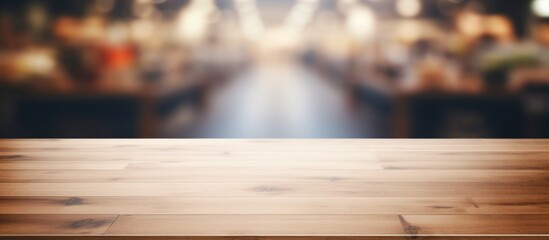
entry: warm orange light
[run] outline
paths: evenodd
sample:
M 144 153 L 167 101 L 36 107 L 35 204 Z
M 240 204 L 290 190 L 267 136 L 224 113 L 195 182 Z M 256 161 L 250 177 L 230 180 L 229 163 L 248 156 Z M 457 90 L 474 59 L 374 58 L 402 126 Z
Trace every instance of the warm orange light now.
M 481 35 L 483 31 L 483 20 L 481 15 L 477 13 L 470 11 L 466 11 L 461 13 L 457 16 L 457 27 L 459 31 L 460 32 L 466 36 L 470 38 L 475 38 Z
M 497 39 L 501 41 L 510 41 L 514 38 L 513 35 L 513 28 L 512 24 L 509 20 L 509 19 L 503 16 L 497 15 L 492 15 L 494 16 L 489 16 L 485 18 L 485 26 L 486 32 L 493 36 Z

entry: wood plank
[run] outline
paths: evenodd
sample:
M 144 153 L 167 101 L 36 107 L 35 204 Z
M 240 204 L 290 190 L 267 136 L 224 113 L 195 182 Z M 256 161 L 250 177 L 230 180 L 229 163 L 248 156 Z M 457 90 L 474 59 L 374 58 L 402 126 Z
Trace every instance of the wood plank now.
M 422 236 L 399 235 L 372 235 L 350 236 L 308 236 L 201 236 L 151 235 L 135 236 L 121 235 L 81 236 L 65 236 L 61 235 L 51 236 L 46 235 L 42 236 L 12 236 L 4 239 L 15 240 L 100 240 L 126 240 L 130 239 L 135 240 L 339 240 L 343 239 L 352 240 L 408 240 L 412 239 L 425 240 L 547 240 L 547 236 L 523 235 L 487 235 L 483 236 L 477 235 L 460 236 L 452 235 L 432 236 L 420 235 Z M 0 235 L 0 239 L 3 239 Z
M 217 152 L 231 151 L 246 152 L 339 152 L 370 150 L 367 144 L 359 140 L 331 139 L 312 139 L 306 140 L 312 144 L 298 144 L 303 140 L 291 139 L 286 139 L 282 140 L 270 139 L 259 140 L 251 139 L 234 139 L 230 141 L 219 139 L 128 139 L 121 140 L 115 139 L 101 139 L 101 142 L 94 139 L 54 139 L 50 140 L 18 140 L 16 143 L 11 140 L 0 140 L 0 150 L 5 151 L 69 151 L 73 150 L 84 151 L 91 151 L 95 150 L 108 151 L 149 151 L 160 152 L 164 151 Z
M 467 198 L 428 198 L 424 197 L 406 198 L 395 198 L 381 197 L 377 198 L 323 197 L 186 197 L 172 197 L 168 198 L 162 197 L 0 197 L 0 214 L 220 214 L 224 215 L 231 214 L 331 214 L 338 215 L 347 214 L 351 215 L 358 214 L 420 214 L 424 213 L 435 214 L 465 214 L 477 212 L 478 207 Z M 541 204 L 534 207 L 537 202 L 532 201 L 530 212 L 534 214 L 549 213 L 549 210 L 544 210 Z
M 450 144 L 446 145 L 394 145 L 388 144 L 390 145 L 370 145 L 369 148 L 371 151 L 380 152 L 403 152 L 418 151 L 423 152 L 427 151 L 436 152 L 469 152 L 471 151 L 476 152 L 480 152 L 484 151 L 489 152 L 533 152 L 531 151 L 540 152 L 548 152 L 549 150 L 548 145 L 518 145 L 504 144 L 482 145 L 454 145 Z
M 470 151 L 466 152 L 458 151 L 439 151 L 435 152 L 431 151 L 401 151 L 389 152 L 375 151 L 374 153 L 378 160 L 385 161 L 403 161 L 407 160 L 412 161 L 465 161 L 469 160 L 480 161 L 540 161 L 549 160 L 549 152 L 541 151 L 517 152 L 484 151 Z
M 131 161 L 142 153 L 136 152 L 112 152 L 90 151 L 80 151 L 76 150 L 68 151 L 46 151 L 43 150 L 39 151 L 0 151 L 0 161 L 10 160 L 31 161 Z
M 545 213 L 549 211 L 549 202 L 547 197 L 542 197 L 514 196 L 516 197 L 491 197 L 487 198 L 477 197 L 473 197 L 468 200 L 472 203 L 479 208 L 475 209 L 479 212 L 477 213 L 490 214 L 496 213 L 509 214 L 511 213 L 516 214 L 528 214 Z
M 510 146 L 514 148 L 531 149 L 529 150 L 535 149 L 539 149 L 537 148 L 546 146 L 545 147 L 549 146 L 549 139 L 482 139 L 482 140 L 486 145 L 497 146 Z
M 184 150 L 162 151 L 149 151 L 137 150 L 128 152 L 124 151 L 117 152 L 109 151 L 87 151 L 76 149 L 71 150 L 55 151 L 38 150 L 34 151 L 22 150 L 0 151 L 0 160 L 21 160 L 30 161 L 34 160 L 47 161 L 81 161 L 85 160 L 98 161 L 126 161 L 130 160 L 157 161 L 161 160 L 166 161 L 224 161 L 243 160 L 266 161 L 274 160 L 281 161 L 334 161 L 334 155 L 330 154 L 318 154 L 318 151 L 283 152 L 277 151 L 259 153 L 250 151 L 246 152 L 232 151 L 198 151 Z M 366 149 L 359 151 L 350 151 L 343 155 L 337 153 L 337 161 L 376 161 L 377 158 L 372 151 Z
M 120 170 L 126 168 L 130 162 L 111 162 L 101 161 L 97 162 L 93 161 L 30 161 L 8 160 L 0 160 L 0 170 Z
M 261 152 L 341 152 L 370 150 L 385 151 L 455 151 L 501 151 L 505 152 L 520 151 L 549 151 L 545 142 L 540 140 L 539 144 L 527 144 L 529 140 L 516 140 L 519 144 L 512 146 L 508 144 L 490 144 L 481 139 L 360 139 L 306 139 L 307 144 L 303 144 L 304 140 L 298 139 L 233 139 L 229 141 L 222 139 L 118 139 L 102 139 L 98 141 L 94 139 L 43 139 L 33 140 L 19 140 L 15 143 L 11 140 L 0 140 L 0 150 L 70 150 L 89 151 L 97 149 L 104 151 L 174 151 L 203 151 L 207 152 L 218 151 Z M 520 146 L 522 141 L 526 142 Z
M 338 235 L 377 234 L 405 234 L 396 215 L 121 215 L 106 233 L 109 234 L 153 234 L 168 235 L 173 234 L 188 235 L 225 235 L 240 236 L 263 235 Z
M 533 196 L 500 198 L 488 197 L 475 197 L 471 198 L 461 197 L 226 197 L 222 198 L 216 197 L 112 197 L 0 197 L 0 214 L 224 214 L 332 214 L 337 215 L 346 214 L 350 215 L 359 214 L 427 214 L 431 215 L 464 214 L 549 214 L 549 203 L 546 198 Z
M 549 141 L 542 139 L 537 140 L 529 139 L 518 139 L 508 140 L 492 139 L 488 140 L 484 139 L 384 139 L 372 139 L 369 144 L 372 151 L 387 151 L 391 152 L 406 151 L 419 151 L 442 152 L 446 152 L 450 151 L 454 152 L 458 151 L 463 152 L 480 152 L 484 151 L 493 152 L 531 152 L 529 151 L 545 152 L 549 151 Z
M 118 215 L 60 215 L 56 214 L 54 215 L 0 215 L 0 233 L 5 235 L 8 234 L 84 234 L 102 234 L 109 228 Z
M 107 232 L 109 234 L 125 234 L 129 233 L 142 234 L 157 234 L 206 235 L 231 235 L 235 236 L 296 234 L 301 235 L 332 235 L 347 236 L 369 234 L 407 234 L 414 236 L 425 234 L 437 234 L 444 235 L 467 234 L 473 235 L 484 234 L 549 234 L 549 215 L 403 215 L 399 221 L 399 216 L 389 215 L 121 215 Z
M 496 215 L 404 215 L 403 218 L 416 229 L 418 234 L 486 234 L 549 234 L 549 215 L 506 215 L 498 214 Z
M 479 139 L 483 142 L 489 144 L 504 144 L 523 145 L 549 145 L 549 139 Z M 462 139 L 466 141 L 468 140 L 464 139 Z
M 179 183 L 145 183 L 0 183 L 0 196 L 7 196 L 200 196 L 219 197 L 242 196 L 256 197 L 260 196 L 325 197 L 329 196 L 336 197 L 418 197 L 422 196 L 443 197 L 505 196 L 528 195 L 549 195 L 549 186 L 545 184 L 509 183 L 504 184 L 496 183 L 349 183 L 333 182 L 321 184 L 317 183 Z
M 334 152 L 334 154 L 319 154 L 319 152 L 313 151 L 291 152 L 249 152 L 227 151 L 196 152 L 188 151 L 158 152 L 144 152 L 137 157 L 136 160 L 141 161 L 160 161 L 196 162 L 198 163 L 206 161 L 222 162 L 233 161 L 258 161 L 262 162 L 275 161 L 291 162 L 300 161 L 304 161 L 309 163 L 318 161 L 325 162 L 329 161 L 333 162 L 348 161 L 352 162 L 357 161 L 377 161 L 377 156 L 372 152 L 368 150 L 364 150 L 360 151 L 351 151 L 344 154 Z
M 253 160 L 249 161 L 231 160 L 226 161 L 160 161 L 148 162 L 144 161 L 129 163 L 126 168 L 130 170 L 162 170 L 185 169 L 191 171 L 196 171 L 205 170 L 213 168 L 222 168 L 228 171 L 232 171 L 244 168 L 248 169 L 252 169 L 256 171 L 268 171 L 272 169 L 283 169 L 287 170 L 298 169 L 325 170 L 382 170 L 383 166 L 378 161 L 344 161 L 345 164 L 335 161 L 301 161 L 297 160 L 291 161 L 279 161 L 275 160 L 271 161 L 261 161 Z
M 549 170 L 549 159 L 541 160 L 528 160 L 526 159 L 521 161 L 511 160 L 473 160 L 462 160 L 451 161 L 435 160 L 380 160 L 380 165 L 382 165 L 384 169 L 393 170 L 402 170 L 435 169 L 456 170 L 478 169 L 497 170 Z
M 338 182 L 452 182 L 515 183 L 549 183 L 549 172 L 545 170 L 445 170 L 355 170 L 348 169 L 344 170 L 318 169 L 266 169 L 262 171 L 246 168 L 228 170 L 224 168 L 212 167 L 205 169 L 176 169 L 108 170 L 56 171 L 58 170 L 40 171 L 33 170 L 25 171 L 21 170 L 14 174 L 10 171 L 0 171 L 0 182 L 30 182 L 34 183 L 63 182 L 75 183 L 86 182 L 148 182 L 152 183 L 159 182 L 204 183 L 252 183 L 259 182 L 282 183 L 315 183 Z

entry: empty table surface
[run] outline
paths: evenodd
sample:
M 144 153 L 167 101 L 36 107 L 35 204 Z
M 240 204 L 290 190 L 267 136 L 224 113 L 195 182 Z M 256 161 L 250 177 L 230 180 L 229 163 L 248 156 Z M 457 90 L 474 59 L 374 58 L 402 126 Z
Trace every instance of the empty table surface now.
M 549 140 L 499 140 L 477 139 L 432 140 L 382 139 L 372 140 L 350 139 L 225 140 L 217 139 L 154 140 L 104 139 L 44 139 L 40 140 L 0 140 L 0 238 L 11 239 L 170 239 L 241 239 L 339 239 L 343 237 L 356 239 L 549 239 Z

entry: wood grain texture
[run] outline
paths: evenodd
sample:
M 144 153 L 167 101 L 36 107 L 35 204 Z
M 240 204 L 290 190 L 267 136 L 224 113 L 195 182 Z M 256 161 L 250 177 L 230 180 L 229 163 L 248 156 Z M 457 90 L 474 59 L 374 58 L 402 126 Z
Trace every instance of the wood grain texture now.
M 549 214 L 549 202 L 545 201 L 545 197 L 473 197 L 469 198 L 465 197 L 222 197 L 135 197 L 27 197 L 0 197 L 0 214 L 125 214 L 129 215 L 146 214 L 161 214 L 165 215 L 176 214 L 264 214 L 316 214 L 329 215 L 388 214 L 422 214 L 443 215 L 494 214 Z
M 57 214 L 53 215 L 41 215 L 37 214 L 23 215 L 4 215 L 0 215 L 0 232 L 3 234 L 81 234 L 85 235 L 92 234 L 100 234 L 105 232 L 113 223 L 117 216 L 115 215 L 61 215 Z
M 134 183 L 166 183 L 170 182 L 181 183 L 243 183 L 258 182 L 281 183 L 315 183 L 338 182 L 357 182 L 361 183 L 370 182 L 406 182 L 410 183 L 421 182 L 449 182 L 516 183 L 522 182 L 529 183 L 539 183 L 549 179 L 549 172 L 544 170 L 503 170 L 477 169 L 445 170 L 438 169 L 406 170 L 355 170 L 305 169 L 268 169 L 260 171 L 255 168 L 243 168 L 227 170 L 223 168 L 212 167 L 199 169 L 154 169 L 132 170 L 127 169 L 121 170 L 91 170 L 69 171 L 45 170 L 21 170 L 13 174 L 13 172 L 0 170 L 0 182 L 9 183 L 22 183 L 26 182 L 33 183 L 78 183 L 82 182 L 109 183 L 121 182 Z
M 134 214 L 228 214 L 264 214 L 321 214 L 326 215 L 331 214 L 338 215 L 375 214 L 420 214 L 426 212 L 434 214 L 457 214 L 486 213 L 484 206 L 485 203 L 491 211 L 499 209 L 492 203 L 500 201 L 492 199 L 485 199 L 479 198 L 478 202 L 483 202 L 481 207 L 475 206 L 471 199 L 463 198 L 396 197 L 374 198 L 348 197 L 243 197 L 172 197 L 168 198 L 160 197 L 25 197 L 5 197 L 0 199 L 0 214 Z M 505 208 L 500 208 L 501 213 L 528 212 L 532 214 L 549 214 L 545 204 L 531 205 L 530 209 L 524 208 L 511 208 L 505 212 Z M 512 199 L 504 202 L 511 204 L 522 202 Z M 535 202 L 538 198 L 533 198 L 528 200 Z
M 412 236 L 406 235 L 398 235 L 390 236 L 386 235 L 382 236 L 373 235 L 355 236 L 348 236 L 344 237 L 338 236 L 151 236 L 127 236 L 117 235 L 86 236 L 80 235 L 76 236 L 70 235 L 42 236 L 20 236 L 14 235 L 7 237 L 0 237 L 0 239 L 19 240 L 75 240 L 125 240 L 129 239 L 136 240 L 155 240 L 159 239 L 164 240 L 238 240 L 338 240 L 342 239 L 351 240 L 408 240 L 412 239 L 423 240 L 438 240 L 442 239 L 447 240 L 525 240 L 547 240 L 546 236 L 523 236 L 525 235 L 512 236 L 429 236 L 423 235 L 410 237 Z
M 505 184 L 493 183 L 439 183 L 435 182 L 423 183 L 401 183 L 397 182 L 385 183 L 341 183 L 337 182 L 321 183 L 269 183 L 257 182 L 253 183 L 0 183 L 0 196 L 152 196 L 178 196 L 197 197 L 201 196 L 210 197 L 236 197 L 240 196 L 255 197 L 275 196 L 294 197 L 324 197 L 328 196 L 341 197 L 402 197 L 425 196 L 434 197 L 455 196 L 459 197 L 476 196 L 495 196 L 540 195 L 549 195 L 549 183 L 509 183 Z
M 242 139 L 238 140 L 208 139 L 157 140 L 149 139 L 130 140 L 63 139 L 13 140 L 0 140 L 0 239 L 254 239 L 380 239 L 485 239 L 490 240 L 549 239 L 549 140 L 429 139 L 389 139 L 367 140 L 356 139 L 268 140 Z
M 129 232 L 134 232 L 138 234 L 159 234 L 208 235 L 230 235 L 243 236 L 266 235 L 338 235 L 383 234 L 405 234 L 395 215 L 123 215 L 118 218 L 117 223 L 110 228 L 107 234 L 123 234 Z

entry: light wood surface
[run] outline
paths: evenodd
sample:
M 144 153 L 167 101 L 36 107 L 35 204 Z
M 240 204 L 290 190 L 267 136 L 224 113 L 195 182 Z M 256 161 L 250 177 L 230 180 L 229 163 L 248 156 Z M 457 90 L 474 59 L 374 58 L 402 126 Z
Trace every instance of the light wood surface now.
M 512 140 L 464 139 L 452 140 L 408 139 L 348 140 L 339 139 L 313 140 L 223 140 L 219 139 L 153 140 L 44 139 L 40 140 L 0 140 L 0 239 L 275 239 L 401 239 L 537 239 L 549 239 L 549 140 Z

